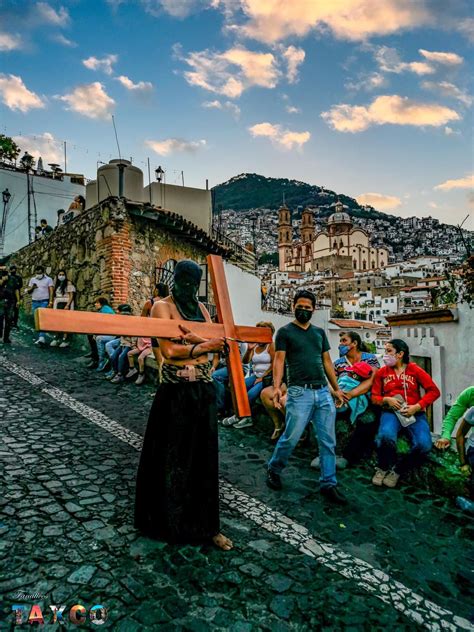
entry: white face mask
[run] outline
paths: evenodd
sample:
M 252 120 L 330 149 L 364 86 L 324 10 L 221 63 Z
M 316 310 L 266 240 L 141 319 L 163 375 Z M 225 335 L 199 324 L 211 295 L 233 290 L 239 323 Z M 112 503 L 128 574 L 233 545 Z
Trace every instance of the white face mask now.
M 66 277 L 63 275 L 58 275 L 58 280 L 60 281 L 64 281 Z
M 44 273 L 38 273 L 37 275 L 36 273 L 36 278 L 40 280 L 43 278 L 44 278 Z

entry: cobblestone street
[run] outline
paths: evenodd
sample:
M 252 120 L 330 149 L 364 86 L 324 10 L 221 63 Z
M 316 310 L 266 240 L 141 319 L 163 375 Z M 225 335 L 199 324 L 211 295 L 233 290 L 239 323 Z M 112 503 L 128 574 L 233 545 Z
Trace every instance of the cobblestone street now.
M 106 606 L 109 616 L 104 628 L 120 632 L 151 630 L 228 630 L 232 632 L 304 630 L 473 630 L 473 523 L 455 509 L 453 502 L 407 485 L 395 490 L 373 488 L 369 469 L 341 471 L 338 479 L 350 502 L 346 508 L 329 506 L 318 496 L 318 473 L 308 466 L 314 455 L 307 449 L 298 449 L 283 477 L 284 490 L 274 493 L 265 486 L 264 467 L 272 448 L 267 437 L 253 429 L 220 429 L 221 513 L 223 532 L 233 540 L 236 548 L 227 554 L 210 547 L 172 546 L 142 538 L 133 527 L 134 486 L 140 447 L 154 390 L 153 386 L 110 385 L 102 375 L 85 368 L 86 360 L 73 350 L 35 348 L 26 332 L 14 334 L 12 347 L 0 349 L 0 630 L 15 630 L 10 606 L 21 602 L 19 594 L 44 596 L 23 602 L 40 604 L 47 622 L 51 619 L 49 604 L 67 604 L 65 616 L 74 604 Z M 88 622 L 81 629 L 97 629 Z M 61 629 L 76 629 L 70 622 Z

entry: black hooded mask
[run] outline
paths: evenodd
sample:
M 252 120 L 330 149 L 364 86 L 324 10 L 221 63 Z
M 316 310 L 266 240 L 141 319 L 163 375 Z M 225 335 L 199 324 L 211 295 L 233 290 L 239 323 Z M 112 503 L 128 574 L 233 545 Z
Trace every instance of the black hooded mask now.
M 171 293 L 175 304 L 181 317 L 186 320 L 204 322 L 205 318 L 199 306 L 199 302 L 197 296 L 202 275 L 202 270 L 200 266 L 192 260 L 182 260 L 177 263 L 174 272 L 174 285 Z

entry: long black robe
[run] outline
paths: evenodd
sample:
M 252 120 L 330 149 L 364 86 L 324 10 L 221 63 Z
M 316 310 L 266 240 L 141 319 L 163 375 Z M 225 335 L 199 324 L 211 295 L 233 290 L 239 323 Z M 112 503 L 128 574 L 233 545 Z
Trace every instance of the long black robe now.
M 135 527 L 149 537 L 173 543 L 196 543 L 208 541 L 219 532 L 218 444 L 215 388 L 212 382 L 196 381 L 160 384 L 151 409 L 141 454 L 137 477 L 135 511 Z

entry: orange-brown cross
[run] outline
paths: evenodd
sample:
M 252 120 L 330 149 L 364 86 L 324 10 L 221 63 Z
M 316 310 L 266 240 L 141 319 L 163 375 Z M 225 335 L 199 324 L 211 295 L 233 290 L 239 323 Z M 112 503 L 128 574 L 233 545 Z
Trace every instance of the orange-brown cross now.
M 170 319 L 147 318 L 121 315 L 103 314 L 94 312 L 42 309 L 38 309 L 35 314 L 36 328 L 41 331 L 110 335 L 121 335 L 160 338 L 179 338 L 182 333 L 178 324 L 184 324 L 200 337 L 208 338 L 228 337 L 230 351 L 227 362 L 234 409 L 239 417 L 250 416 L 251 412 L 246 389 L 241 358 L 237 341 L 268 343 L 272 341 L 272 333 L 269 328 L 242 326 L 234 324 L 232 309 L 222 258 L 215 255 L 208 255 L 207 260 L 211 276 L 211 281 L 217 308 L 218 323 L 214 324 Z

